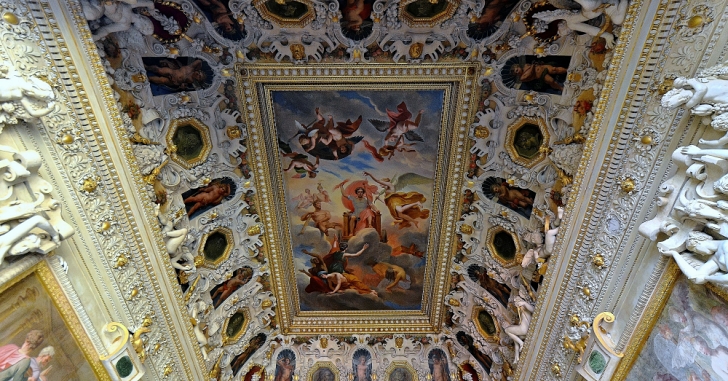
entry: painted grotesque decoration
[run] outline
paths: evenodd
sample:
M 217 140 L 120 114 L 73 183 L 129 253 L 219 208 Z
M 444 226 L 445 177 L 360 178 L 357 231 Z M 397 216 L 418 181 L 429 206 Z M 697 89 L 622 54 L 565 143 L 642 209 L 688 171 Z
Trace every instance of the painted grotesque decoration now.
M 242 353 L 233 358 L 232 362 L 230 364 L 233 374 L 237 374 L 254 353 L 261 348 L 264 344 L 267 338 L 266 334 L 260 333 L 253 337 L 245 348 Z
M 276 364 L 274 377 L 274 381 L 292 381 L 296 367 L 296 357 L 294 352 L 288 349 L 285 349 L 279 353 L 276 360 Z
M 372 360 L 371 353 L 365 349 L 358 349 L 354 354 L 352 361 L 352 368 L 355 371 L 354 376 L 354 381 L 371 381 L 372 367 Z
M 214 179 L 206 186 L 196 189 L 192 189 L 182 194 L 186 210 L 189 217 L 192 218 L 220 204 L 225 201 L 233 198 L 236 190 L 236 184 L 229 178 Z
M 523 189 L 510 185 L 506 180 L 501 178 L 492 177 L 485 180 L 482 184 L 482 190 L 486 197 L 496 202 L 509 208 L 526 218 L 530 218 L 534 202 L 535 192 L 527 189 Z
M 340 25 L 343 35 L 353 40 L 361 40 L 369 36 L 372 32 L 373 24 L 372 15 L 373 0 L 339 0 L 339 8 L 341 11 L 342 17 L 340 21 Z
M 217 33 L 223 37 L 233 41 L 240 41 L 247 35 L 243 23 L 236 19 L 233 15 L 226 0 L 194 0 L 194 2 L 202 11 L 205 16 L 214 27 Z
M 200 58 L 190 57 L 164 58 L 150 57 L 144 57 L 143 60 L 152 94 L 156 96 L 184 91 L 191 91 L 204 89 L 210 86 L 214 75 L 210 66 L 206 61 Z
M 253 274 L 251 267 L 242 267 L 234 272 L 233 276 L 228 280 L 216 286 L 210 291 L 210 295 L 213 301 L 213 305 L 216 309 L 220 305 L 230 296 L 241 287 L 249 282 Z
M 567 56 L 557 56 L 549 57 L 548 60 L 541 59 L 535 56 L 521 56 L 513 58 L 505 63 L 502 73 L 503 82 L 510 87 L 521 90 L 530 90 L 559 95 L 563 90 L 563 84 L 565 80 L 571 58 Z
M 505 20 L 518 2 L 513 0 L 489 0 L 484 2 L 484 6 L 480 15 L 473 15 L 467 29 L 467 35 L 476 40 L 481 40 L 490 36 L 496 31 Z

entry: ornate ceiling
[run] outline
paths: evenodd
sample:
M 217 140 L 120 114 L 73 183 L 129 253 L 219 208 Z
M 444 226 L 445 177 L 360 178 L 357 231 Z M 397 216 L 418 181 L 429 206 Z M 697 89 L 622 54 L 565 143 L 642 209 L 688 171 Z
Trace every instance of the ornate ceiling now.
M 634 80 L 653 76 L 634 67 L 630 51 L 644 44 L 651 53 L 666 43 L 664 31 L 658 43 L 636 24 L 654 16 L 656 25 L 684 22 L 675 5 L 620 1 L 446 1 L 296 0 L 84 1 L 27 8 L 3 3 L 5 11 L 31 19 L 43 30 L 54 30 L 53 10 L 64 16 L 77 45 L 69 50 L 62 38 L 50 44 L 46 54 L 69 57 L 62 70 L 45 69 L 54 78 L 82 81 L 66 94 L 83 130 L 74 129 L 70 121 L 59 122 L 49 133 L 57 142 L 65 168 L 53 173 L 79 185 L 74 221 L 91 221 L 99 227 L 79 230 L 77 248 L 104 246 L 102 258 L 69 262 L 90 280 L 76 282 L 76 289 L 104 289 L 91 299 L 107 313 L 122 305 L 127 326 L 140 335 L 153 376 L 194 380 L 200 373 L 219 380 L 284 379 L 288 370 L 298 377 L 344 379 L 543 379 L 574 374 L 580 344 L 596 314 L 639 299 L 640 291 L 601 303 L 618 251 L 611 241 L 608 249 L 593 249 L 582 227 L 593 218 L 627 238 L 641 210 L 633 201 L 648 172 L 599 168 L 630 143 L 645 165 L 661 160 L 654 151 L 677 126 L 630 131 L 617 104 L 657 90 L 629 85 L 629 72 L 642 71 Z M 610 188 L 621 214 L 593 206 L 597 191 Z M 65 66 L 91 58 L 82 76 Z M 559 353 L 544 359 L 543 350 L 559 345 Z M 640 317 L 625 311 L 622 323 Z M 579 239 L 562 239 L 565 230 Z M 90 317 L 96 327 L 103 318 Z
M 237 1 L 202 0 L 187 2 L 83 3 L 83 10 L 119 106 L 139 169 L 155 206 L 182 297 L 178 301 L 190 313 L 206 368 L 237 379 L 286 358 L 299 374 L 309 374 L 316 359 L 334 361 L 342 376 L 354 373 L 353 362 L 364 356 L 376 372 L 383 372 L 398 358 L 418 373 L 428 374 L 436 357 L 449 364 L 447 374 L 474 372 L 497 379 L 511 375 L 518 358 L 573 180 L 619 31 L 627 11 L 627 1 L 607 6 L 589 3 L 428 1 L 393 2 Z

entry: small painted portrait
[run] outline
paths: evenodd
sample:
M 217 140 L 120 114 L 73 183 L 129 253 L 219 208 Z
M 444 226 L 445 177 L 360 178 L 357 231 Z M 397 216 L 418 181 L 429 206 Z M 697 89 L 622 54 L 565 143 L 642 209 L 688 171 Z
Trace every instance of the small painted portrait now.
M 492 177 L 485 179 L 482 185 L 482 191 L 486 197 L 498 203 L 511 209 L 526 218 L 530 218 L 532 212 L 534 200 L 536 193 L 530 190 L 519 188 L 509 185 L 505 179 Z
M 192 189 L 182 194 L 183 199 L 187 213 L 190 219 L 220 204 L 224 201 L 230 200 L 234 197 L 236 189 L 236 183 L 230 178 L 226 178 L 215 179 L 206 186 L 201 188 Z
M 498 330 L 496 324 L 497 324 L 494 318 L 490 313 L 483 309 L 480 309 L 477 314 L 476 319 L 477 324 L 484 333 L 489 336 L 493 336 L 497 334 Z
M 358 349 L 353 356 L 352 368 L 354 372 L 354 381 L 371 381 L 372 363 L 372 359 L 371 355 L 369 351 L 365 349 Z
M 526 123 L 515 132 L 513 146 L 519 156 L 525 159 L 532 159 L 538 155 L 540 148 L 543 143 L 544 137 L 540 130 L 538 124 Z
M 251 279 L 253 275 L 253 271 L 250 267 L 246 266 L 235 271 L 232 277 L 226 281 L 214 287 L 210 292 L 213 303 L 213 307 L 216 308 L 222 304 L 226 299 L 241 287 L 248 283 Z
M 534 91 L 558 95 L 562 94 L 563 88 L 563 84 L 566 79 L 567 72 L 571 58 L 570 56 L 551 56 L 543 58 L 539 58 L 535 56 L 520 56 L 509 59 L 505 64 L 501 72 L 503 83 L 507 86 L 519 90 L 523 90 Z
M 509 298 L 510 298 L 511 290 L 508 286 L 500 283 L 489 276 L 487 270 L 483 267 L 476 265 L 471 265 L 467 270 L 469 278 L 474 282 L 478 283 L 481 287 L 487 291 L 500 302 L 503 306 L 507 306 Z
M 309 6 L 305 3 L 293 0 L 286 0 L 282 1 L 278 0 L 269 0 L 264 3 L 264 5 L 268 12 L 281 18 L 282 19 L 295 20 L 302 17 L 309 12 Z
M 234 18 L 227 4 L 229 0 L 193 0 L 199 7 L 218 33 L 225 38 L 234 41 L 239 41 L 245 38 L 246 32 L 243 24 Z
M 341 31 L 344 36 L 355 41 L 359 41 L 365 39 L 372 33 L 373 23 L 371 16 L 374 0 L 339 0 L 339 6 L 342 16 L 340 22 Z
M 252 338 L 241 354 L 234 357 L 230 364 L 232 370 L 234 375 L 236 375 L 254 353 L 264 345 L 267 339 L 267 337 L 264 333 L 260 333 Z
M 312 376 L 311 381 L 333 381 L 335 380 L 335 376 L 331 369 L 330 369 L 326 367 L 321 367 L 314 372 Z
M 231 316 L 226 323 L 225 329 L 223 333 L 224 337 L 231 338 L 240 337 L 243 333 L 243 329 L 246 325 L 247 320 L 245 312 L 241 311 L 238 311 Z
M 411 3 L 410 3 L 405 6 L 405 11 L 414 18 L 421 19 L 428 19 L 433 18 L 441 14 L 447 10 L 449 3 L 448 1 L 439 1 L 435 2 L 428 0 L 417 0 Z
M 448 363 L 446 355 L 444 351 L 440 349 L 432 349 L 428 355 L 428 363 L 431 377 L 432 381 L 450 381 L 449 370 Z
M 277 357 L 276 363 L 275 376 L 274 381 L 292 381 L 296 365 L 296 357 L 293 351 L 286 349 L 280 352 Z
M 408 369 L 404 367 L 397 367 L 393 369 L 389 375 L 389 380 L 387 381 L 413 381 L 413 379 L 412 375 Z
M 206 89 L 211 85 L 214 75 L 212 69 L 208 63 L 202 59 L 194 57 L 160 58 L 159 57 L 143 57 L 142 59 L 153 96 L 169 94 L 184 91 L 192 91 Z
M 517 253 L 517 246 L 513 236 L 506 231 L 500 231 L 492 236 L 492 247 L 495 252 L 491 254 L 496 255 L 506 261 L 510 261 L 514 259 Z
M 481 15 L 468 25 L 467 35 L 472 38 L 479 41 L 492 35 L 496 32 L 503 22 L 508 16 L 518 2 L 517 0 L 486 0 Z

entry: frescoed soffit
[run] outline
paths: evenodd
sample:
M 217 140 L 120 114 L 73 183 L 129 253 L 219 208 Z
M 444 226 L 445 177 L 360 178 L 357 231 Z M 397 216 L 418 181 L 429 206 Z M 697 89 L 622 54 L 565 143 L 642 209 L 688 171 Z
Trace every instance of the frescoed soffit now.
M 514 369 L 559 226 L 562 206 L 566 204 L 613 50 L 626 10 L 626 1 L 592 10 L 590 2 L 566 7 L 564 2 L 437 0 L 390 2 L 366 0 L 317 1 L 313 0 L 196 0 L 120 3 L 116 11 L 130 15 L 131 23 L 116 22 L 115 11 L 90 5 L 83 9 L 111 83 L 148 191 L 158 205 L 160 226 L 183 298 L 177 301 L 194 317 L 194 331 L 207 369 L 237 380 L 286 359 L 301 372 L 316 371 L 304 359 L 329 350 L 353 373 L 352 356 L 366 357 L 375 364 L 389 358 L 404 362 L 401 369 L 425 369 L 434 361 L 445 361 L 461 371 L 508 375 Z M 580 11 L 598 16 L 572 31 L 563 20 L 582 17 Z

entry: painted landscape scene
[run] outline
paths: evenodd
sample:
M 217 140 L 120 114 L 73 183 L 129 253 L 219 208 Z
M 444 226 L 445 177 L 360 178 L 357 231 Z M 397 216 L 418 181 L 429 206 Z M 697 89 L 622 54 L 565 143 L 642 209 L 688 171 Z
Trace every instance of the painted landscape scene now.
M 431 227 L 435 177 L 445 90 L 334 90 L 330 91 L 271 91 L 279 154 L 300 311 L 417 310 L 421 309 L 429 231 Z

